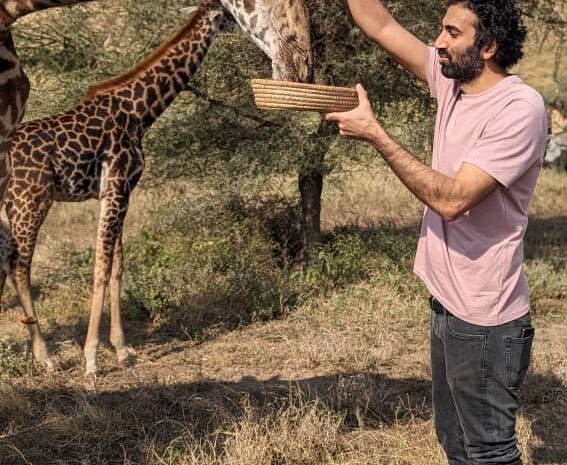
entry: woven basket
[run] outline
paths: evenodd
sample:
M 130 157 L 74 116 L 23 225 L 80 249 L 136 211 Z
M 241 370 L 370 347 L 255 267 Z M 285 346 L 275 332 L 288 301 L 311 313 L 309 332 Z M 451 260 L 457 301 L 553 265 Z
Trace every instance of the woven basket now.
M 356 90 L 351 88 L 318 85 L 265 79 L 252 79 L 251 83 L 255 101 L 257 108 L 272 110 L 277 109 L 283 109 L 301 111 L 311 111 L 323 113 L 348 111 L 357 107 L 359 102 Z

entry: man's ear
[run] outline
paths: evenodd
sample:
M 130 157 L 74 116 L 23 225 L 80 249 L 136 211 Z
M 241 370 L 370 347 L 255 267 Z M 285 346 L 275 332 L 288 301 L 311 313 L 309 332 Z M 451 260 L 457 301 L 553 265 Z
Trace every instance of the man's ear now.
M 494 57 L 498 49 L 498 44 L 494 41 L 491 42 L 491 43 L 483 47 L 482 52 L 482 57 L 484 60 L 488 60 Z

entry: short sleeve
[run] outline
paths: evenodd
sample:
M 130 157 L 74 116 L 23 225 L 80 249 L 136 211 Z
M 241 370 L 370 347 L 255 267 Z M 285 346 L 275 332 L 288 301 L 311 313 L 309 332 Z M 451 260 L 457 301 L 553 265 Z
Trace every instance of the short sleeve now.
M 482 135 L 473 148 L 463 159 L 463 163 L 473 164 L 489 174 L 507 189 L 530 168 L 535 164 L 542 161 L 545 148 L 546 132 L 546 119 L 544 107 L 525 100 L 517 100 L 511 102 L 493 118 L 489 121 Z
M 431 97 L 436 98 L 437 96 L 436 87 L 437 79 L 437 72 L 438 68 L 436 65 L 438 62 L 437 55 L 433 47 L 426 47 L 426 79 L 429 86 Z

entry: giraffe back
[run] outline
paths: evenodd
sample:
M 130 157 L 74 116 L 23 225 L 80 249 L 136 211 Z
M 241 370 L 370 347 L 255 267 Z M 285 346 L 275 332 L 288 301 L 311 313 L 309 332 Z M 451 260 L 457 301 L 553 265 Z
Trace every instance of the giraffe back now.
M 110 147 L 124 137 L 125 128 L 115 122 L 109 109 L 109 98 L 102 98 L 95 102 L 84 102 L 66 112 L 54 116 L 26 122 L 19 127 L 15 135 L 11 152 L 12 178 L 10 182 L 9 197 L 18 196 L 25 190 L 31 190 L 37 193 L 45 191 L 45 195 L 51 195 L 55 200 L 68 201 L 81 201 L 99 197 L 102 167 L 109 154 Z

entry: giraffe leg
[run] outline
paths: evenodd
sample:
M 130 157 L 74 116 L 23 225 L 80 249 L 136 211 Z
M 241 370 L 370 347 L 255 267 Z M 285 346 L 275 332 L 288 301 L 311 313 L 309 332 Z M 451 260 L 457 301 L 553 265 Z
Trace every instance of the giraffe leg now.
M 10 231 L 8 226 L 3 223 L 0 223 L 0 314 L 3 310 L 2 297 L 5 286 L 6 279 L 9 268 L 9 257 L 12 253 L 14 249 L 14 245 Z
M 3 224 L 0 225 L 2 236 L 0 243 L 0 262 L 1 260 L 0 269 L 0 314 L 4 310 L 2 301 L 2 297 L 6 279 L 7 259 L 10 252 L 9 244 L 4 239 L 4 232 L 5 228 Z M 7 152 L 2 154 L 0 151 L 0 210 L 1 210 L 9 183 L 10 175 L 10 159 Z
M 121 285 L 123 270 L 123 258 L 122 235 L 121 233 L 114 244 L 114 252 L 112 266 L 112 272 L 110 280 L 110 292 L 111 296 L 110 309 L 111 318 L 110 341 L 116 351 L 118 361 L 122 363 L 127 362 L 135 357 L 135 352 L 133 348 L 126 345 L 124 333 L 122 326 L 120 301 Z
M 9 155 L 7 151 L 5 153 L 2 149 L 0 152 L 0 209 L 4 201 L 9 184 L 11 172 L 10 159 Z
M 5 286 L 6 279 L 7 275 L 5 271 L 2 269 L 0 269 L 0 313 L 4 312 L 4 307 L 2 298 Z
M 7 153 L 0 153 L 0 210 L 1 210 L 9 183 L 10 175 L 10 158 Z M 4 311 L 1 299 L 2 296 L 6 278 L 6 269 L 7 265 L 6 261 L 10 251 L 8 245 L 4 240 L 4 232 L 5 228 L 3 224 L 0 227 L 2 230 L 2 239 L 0 239 L 0 258 L 1 262 L 0 271 L 0 312 Z
M 28 328 L 32 344 L 32 352 L 35 359 L 49 370 L 54 368 L 53 362 L 49 356 L 48 349 L 40 328 L 34 309 L 33 300 L 31 294 L 31 268 L 38 232 L 48 212 L 52 202 L 50 197 L 42 200 L 26 198 L 22 197 L 9 202 L 7 211 L 11 227 L 15 257 L 13 263 L 13 268 L 9 267 L 9 273 L 24 313 L 22 321 Z
M 54 370 L 54 364 L 50 357 L 46 342 L 41 331 L 39 323 L 35 314 L 31 292 L 30 272 L 31 270 L 29 266 L 18 266 L 15 271 L 13 279 L 13 283 L 19 297 L 25 316 L 21 321 L 27 326 L 32 343 L 32 352 L 35 359 L 49 371 Z
M 105 292 L 109 282 L 112 268 L 114 249 L 117 239 L 121 234 L 128 201 L 121 197 L 108 195 L 101 200 L 101 208 L 97 238 L 93 289 L 89 324 L 85 344 L 84 351 L 86 362 L 86 376 L 95 376 L 98 370 L 97 359 L 97 353 L 100 335 L 100 325 L 104 304 Z

